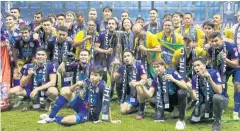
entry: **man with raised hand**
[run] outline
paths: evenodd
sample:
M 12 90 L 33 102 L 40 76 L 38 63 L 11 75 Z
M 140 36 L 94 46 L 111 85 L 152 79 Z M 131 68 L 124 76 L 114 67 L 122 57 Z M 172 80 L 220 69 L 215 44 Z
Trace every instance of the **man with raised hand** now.
M 193 112 L 190 118 L 190 122 L 193 123 L 197 123 L 213 117 L 213 113 L 215 117 L 215 120 L 212 125 L 212 130 L 215 131 L 220 131 L 221 129 L 221 119 L 223 110 L 227 108 L 228 102 L 228 97 L 225 91 L 224 91 L 219 72 L 216 70 L 210 69 L 206 69 L 206 62 L 204 58 L 198 57 L 193 60 L 193 66 L 194 70 L 196 73 L 192 78 L 192 90 L 194 99 L 197 101 Z

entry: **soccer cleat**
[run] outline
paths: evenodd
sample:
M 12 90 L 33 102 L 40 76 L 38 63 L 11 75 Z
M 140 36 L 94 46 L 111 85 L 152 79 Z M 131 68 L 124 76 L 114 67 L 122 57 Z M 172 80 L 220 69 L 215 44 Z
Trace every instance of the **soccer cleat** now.
M 176 130 L 184 130 L 184 129 L 186 125 L 184 121 L 178 120 L 175 127 Z
M 44 124 L 48 123 L 55 122 L 55 118 L 49 118 L 48 116 L 42 120 L 41 120 L 36 123 L 40 124 Z
M 46 118 L 50 116 L 47 114 L 41 114 L 40 117 L 41 121 L 42 120 Z
M 212 130 L 215 131 L 220 131 L 221 129 L 221 125 L 220 121 L 214 121 L 212 125 Z
M 167 114 L 169 115 L 166 115 L 166 118 L 169 119 L 176 117 L 178 117 L 179 113 L 179 109 L 175 106 L 174 105 L 174 110 L 171 112 Z
M 238 112 L 233 112 L 233 120 L 240 120 Z

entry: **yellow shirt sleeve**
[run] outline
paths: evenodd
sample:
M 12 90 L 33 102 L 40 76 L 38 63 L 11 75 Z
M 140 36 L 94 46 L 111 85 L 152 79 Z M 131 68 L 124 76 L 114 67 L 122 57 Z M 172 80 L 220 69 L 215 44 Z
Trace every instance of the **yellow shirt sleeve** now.
M 176 43 L 179 44 L 184 44 L 183 38 L 180 34 L 176 34 L 175 32 L 176 39 Z
M 151 48 L 149 49 L 155 48 L 158 44 L 159 46 L 159 43 L 157 39 L 156 35 L 153 34 L 149 32 L 147 32 L 147 34 L 146 38 L 147 36 L 146 41 L 146 48 Z

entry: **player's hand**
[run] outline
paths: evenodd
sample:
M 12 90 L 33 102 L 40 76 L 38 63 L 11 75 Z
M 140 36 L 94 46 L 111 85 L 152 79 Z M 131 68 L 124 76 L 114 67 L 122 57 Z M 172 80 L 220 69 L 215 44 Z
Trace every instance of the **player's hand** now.
M 163 76 L 165 77 L 164 78 L 168 80 L 171 80 L 172 82 L 176 79 L 172 76 L 173 75 L 167 74 Z
M 28 75 L 31 76 L 35 73 L 34 72 L 33 68 L 29 68 L 28 71 Z
M 78 81 L 76 84 L 79 86 L 83 86 L 84 84 L 84 82 L 82 81 Z
M 220 54 L 223 60 L 226 60 L 227 56 L 228 55 L 224 52 L 220 52 Z
M 68 41 L 72 41 L 72 38 L 71 37 L 67 37 L 66 40 Z
M 205 44 L 203 48 L 205 51 L 209 51 L 207 50 L 211 47 L 210 44 Z
M 132 80 L 129 84 L 130 86 L 134 88 L 138 85 L 139 85 L 139 82 L 133 81 Z
M 210 80 L 211 76 L 210 75 L 207 71 L 202 75 L 208 80 Z
M 93 39 L 92 38 L 92 36 L 90 35 L 88 35 L 84 38 L 87 40 Z
M 111 120 L 111 123 L 114 124 L 121 124 L 121 120 Z
M 36 88 L 30 93 L 30 97 L 33 98 L 34 98 L 36 94 L 37 94 L 39 90 Z
M 107 49 L 106 53 L 108 54 L 112 54 L 113 50 L 114 49 L 110 48 L 108 49 Z
M 39 39 L 39 35 L 36 33 L 34 33 L 33 38 L 34 40 L 38 40 Z

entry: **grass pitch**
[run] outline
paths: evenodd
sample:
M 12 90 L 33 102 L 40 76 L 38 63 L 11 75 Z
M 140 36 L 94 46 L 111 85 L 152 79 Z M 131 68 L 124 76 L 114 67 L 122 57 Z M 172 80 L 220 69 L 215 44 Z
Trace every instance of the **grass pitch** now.
M 89 122 L 71 126 L 69 127 L 60 125 L 56 123 L 51 123 L 43 125 L 37 123 L 40 115 L 44 113 L 49 113 L 47 112 L 41 112 L 32 110 L 25 112 L 21 111 L 22 107 L 17 108 L 10 111 L 6 111 L 1 113 L 1 127 L 2 131 L 67 131 L 97 131 L 175 131 L 175 126 L 177 119 L 171 119 L 167 120 L 163 123 L 156 123 L 153 121 L 154 117 L 154 109 L 147 104 L 147 110 L 146 108 L 145 118 L 142 120 L 135 120 L 136 113 L 128 115 L 120 115 L 119 104 L 113 100 L 111 104 L 112 115 L 113 119 L 119 119 L 123 122 L 120 124 L 111 124 L 107 122 L 97 123 L 99 124 L 94 124 Z M 185 131 L 211 131 L 211 127 L 212 127 L 211 123 L 191 124 L 189 123 L 188 119 L 192 111 L 187 111 L 185 119 L 186 124 Z M 231 80 L 228 81 L 230 85 L 228 89 L 229 98 L 229 102 L 228 107 L 225 111 L 223 115 L 223 120 L 232 120 L 233 102 L 233 88 L 230 83 Z M 228 122 L 226 123 L 222 123 L 222 131 L 240 131 L 240 122 Z M 75 114 L 73 110 L 68 108 L 63 108 L 57 115 L 66 115 Z

